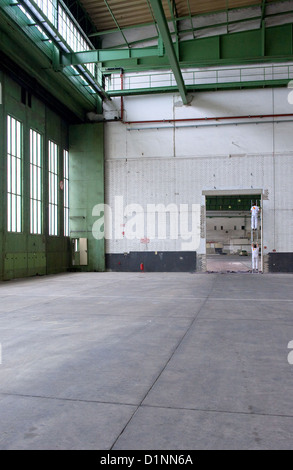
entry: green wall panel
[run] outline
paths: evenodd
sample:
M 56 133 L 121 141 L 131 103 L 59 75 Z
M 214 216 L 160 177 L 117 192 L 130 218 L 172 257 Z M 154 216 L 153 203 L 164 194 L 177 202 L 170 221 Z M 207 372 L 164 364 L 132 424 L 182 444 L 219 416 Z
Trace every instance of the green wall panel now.
M 236 59 L 236 60 L 243 59 L 251 59 L 261 57 L 261 37 L 260 30 L 254 30 L 256 31 L 251 31 L 239 33 L 235 33 L 231 35 L 225 35 L 221 36 L 221 57 L 227 60 Z
M 70 230 L 71 238 L 87 238 L 88 242 L 88 265 L 75 268 L 85 271 L 105 271 L 105 253 L 104 240 L 96 240 L 92 234 L 92 230 L 96 217 L 91 216 L 95 205 L 104 203 L 104 127 L 103 123 L 97 123 L 95 124 L 86 124 L 70 126 L 69 133 L 70 177 Z
M 5 212 L 4 203 L 4 189 L 3 185 L 4 169 L 4 154 L 5 150 L 4 139 L 4 108 L 3 104 L 4 86 L 3 74 L 0 69 L 0 179 L 1 183 L 0 188 L 0 204 L 2 209 L 0 212 L 0 248 L 1 252 L 0 263 L 0 279 L 4 278 L 3 277 L 4 265 L 4 260 L 5 256 L 3 250 L 4 223 Z
M 220 40 L 219 36 L 212 37 L 203 39 L 198 39 L 195 41 L 187 41 L 180 45 L 180 61 L 184 62 L 205 61 L 218 61 L 220 58 Z
M 293 33 L 292 24 L 288 24 L 290 25 L 285 25 L 268 29 L 266 31 L 266 55 L 273 56 L 283 55 L 284 56 L 289 55 L 289 56 L 293 54 L 293 41 L 292 37 Z

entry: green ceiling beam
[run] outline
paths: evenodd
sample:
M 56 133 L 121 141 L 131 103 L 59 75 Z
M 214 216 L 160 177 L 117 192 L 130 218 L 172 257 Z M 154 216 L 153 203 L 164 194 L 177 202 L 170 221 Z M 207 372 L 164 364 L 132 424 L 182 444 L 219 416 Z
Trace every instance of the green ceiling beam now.
M 31 82 L 34 86 L 35 92 L 39 93 L 40 86 L 41 87 L 54 97 L 68 109 L 72 115 L 76 116 L 78 120 L 83 121 L 87 112 L 90 110 L 96 111 L 97 101 L 96 95 L 92 95 L 86 92 L 79 91 L 78 85 L 69 79 L 65 74 L 57 73 L 53 70 L 50 58 L 45 55 L 19 28 L 11 27 L 11 21 L 0 7 L 0 51 L 8 57 L 9 61 L 13 62 L 25 72 L 30 78 Z M 5 66 L 0 62 L 0 69 Z
M 12 19 L 31 41 L 33 45 L 35 45 L 50 59 L 53 70 L 56 72 L 62 71 L 64 75 L 72 81 L 78 89 L 81 94 L 98 95 L 96 100 L 99 104 L 101 99 L 107 99 L 109 98 L 105 91 L 85 67 L 80 66 L 78 71 L 79 77 L 77 78 L 73 77 L 67 69 L 62 70 L 60 60 L 62 54 L 61 49 L 61 45 L 69 49 L 65 40 L 59 32 L 57 26 L 54 26 L 37 4 L 32 5 L 32 9 L 28 7 L 24 0 L 17 0 L 17 2 L 11 2 L 11 0 L 1 0 L 0 13 L 3 9 L 3 13 Z
M 174 45 L 177 58 L 179 55 L 179 34 L 178 36 L 179 30 L 179 22 L 176 21 L 177 16 L 178 18 L 175 1 L 173 0 L 168 0 L 168 3 L 171 16 L 173 24 L 175 37 L 175 43 Z M 172 33 L 171 36 L 172 38 Z
M 93 63 L 109 61 L 113 60 L 113 61 L 129 59 L 138 59 L 146 57 L 155 57 L 163 55 L 163 51 L 161 47 L 149 47 L 150 48 L 114 49 L 109 49 L 93 50 L 81 52 L 73 53 L 61 53 L 60 57 L 60 61 L 62 66 L 78 65 L 89 63 Z
M 123 32 L 123 31 L 120 27 L 116 18 L 112 11 L 112 10 L 107 0 L 104 0 L 104 2 L 114 22 L 118 29 L 124 40 L 126 45 L 129 46 L 128 42 L 127 41 L 126 37 Z
M 266 0 L 262 0 L 261 16 L 261 24 L 264 21 L 266 12 Z
M 124 93 L 133 94 L 175 92 L 179 89 L 183 102 L 187 101 L 186 92 L 209 89 L 255 87 L 268 86 L 285 86 L 289 82 L 277 80 L 258 82 L 219 84 L 189 86 L 185 85 L 180 68 L 190 68 L 212 66 L 231 66 L 245 64 L 271 63 L 281 61 L 293 61 L 293 23 L 267 28 L 263 20 L 262 28 L 238 33 L 233 33 L 179 42 L 179 53 L 177 57 L 165 16 L 162 7 L 161 1 L 149 0 L 153 7 L 156 2 L 160 14 L 155 8 L 154 12 L 160 32 L 158 47 L 95 50 L 81 53 L 65 54 L 60 51 L 54 62 L 54 51 L 57 52 L 57 48 L 47 41 L 43 40 L 40 32 L 34 27 L 28 27 L 22 18 L 18 18 L 20 30 L 9 28 L 10 44 L 14 44 L 14 48 L 6 43 L 7 37 L 5 31 L 1 32 L 1 16 L 7 17 L 2 6 L 0 10 L 0 48 L 27 71 L 62 102 L 74 111 L 77 115 L 81 116 L 85 107 L 89 109 L 96 105 L 96 95 L 88 93 L 87 88 L 80 80 L 79 76 L 71 76 L 73 72 L 67 65 L 79 65 L 96 61 L 102 69 L 118 67 L 123 68 L 125 72 L 152 70 L 170 70 L 170 65 L 177 82 L 177 87 L 170 87 L 146 90 L 131 90 Z M 22 39 L 20 29 L 33 31 L 29 35 L 34 44 Z M 60 64 L 64 66 L 63 73 L 54 73 L 54 64 L 57 68 Z M 11 1 L 3 0 L 7 11 L 15 7 L 11 7 Z M 116 95 L 110 92 L 108 96 L 120 96 L 119 89 Z M 161 44 L 163 40 L 165 44 L 166 54 Z M 19 54 L 24 48 L 26 43 L 26 50 Z M 15 48 L 15 57 L 11 55 Z M 32 65 L 28 68 L 31 58 Z M 12 22 L 8 20 L 7 27 Z M 38 62 L 40 55 L 40 65 Z
M 167 21 L 163 9 L 161 0 L 150 0 L 154 15 L 163 41 L 168 59 L 176 81 L 183 103 L 186 104 L 188 103 L 187 97 L 187 93 L 180 67 L 179 62 L 176 55 L 173 44 Z

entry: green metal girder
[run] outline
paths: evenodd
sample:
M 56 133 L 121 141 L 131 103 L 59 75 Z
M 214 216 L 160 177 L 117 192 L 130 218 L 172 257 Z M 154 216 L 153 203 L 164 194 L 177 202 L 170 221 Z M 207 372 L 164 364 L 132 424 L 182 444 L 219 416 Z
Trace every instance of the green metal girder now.
M 53 70 L 52 63 L 48 56 L 22 32 L 21 28 L 11 27 L 11 20 L 0 7 L 0 51 L 21 68 L 27 74 L 49 93 L 72 112 L 79 120 L 83 121 L 86 112 L 96 109 L 97 96 L 86 93 L 77 93 L 77 87 L 73 81 L 69 80 L 65 74 L 57 73 Z M 0 62 L 0 69 L 2 65 Z
M 50 59 L 54 71 L 57 72 L 61 71 L 60 62 L 61 53 L 60 42 L 67 47 L 66 42 L 58 30 L 49 20 L 41 9 L 35 4 L 33 9 L 40 15 L 35 18 L 35 13 L 29 9 L 23 0 L 18 0 L 18 3 L 11 3 L 10 0 L 2 0 L 3 4 L 0 7 L 0 14 L 3 8 L 3 13 L 6 14 L 14 20 L 17 25 L 33 43 L 33 49 L 36 46 Z M 73 82 L 81 94 L 91 94 L 98 107 L 101 99 L 107 99 L 109 98 L 105 91 L 92 76 L 89 80 L 85 78 L 89 75 L 88 70 L 81 66 L 79 69 L 80 81 L 77 77 L 77 74 L 68 73 L 66 69 L 63 74 L 73 81 Z M 29 16 L 19 9 L 18 5 L 22 6 L 27 12 Z M 93 86 L 95 89 L 94 93 L 87 91 Z M 39 17 L 43 17 L 43 21 L 40 21 Z M 41 34 L 38 25 L 43 32 Z
M 72 94 L 72 88 L 77 87 L 83 95 L 80 100 L 81 109 L 84 105 L 84 101 L 88 102 L 89 109 L 95 101 L 95 93 L 86 97 L 85 87 L 79 83 L 74 84 L 75 77 L 69 77 L 70 71 L 69 65 L 79 65 L 87 63 L 98 62 L 100 69 L 120 67 L 126 72 L 152 70 L 167 70 L 172 69 L 177 83 L 177 87 L 162 87 L 158 88 L 110 92 L 107 96 L 120 96 L 124 94 L 134 94 L 175 92 L 179 89 L 183 102 L 187 103 L 186 93 L 193 90 L 271 86 L 287 85 L 277 80 L 263 82 L 235 83 L 193 86 L 186 86 L 180 68 L 191 68 L 213 66 L 225 66 L 245 64 L 253 64 L 283 61 L 293 61 L 293 23 L 267 28 L 262 20 L 261 28 L 253 30 L 179 42 L 175 49 L 164 13 L 161 0 L 150 0 L 160 33 L 158 47 L 93 50 L 85 52 L 67 54 L 57 51 L 57 47 L 41 39 L 40 34 L 36 28 L 25 28 L 36 31 L 36 43 L 41 51 L 37 52 L 37 48 L 35 44 L 31 47 L 22 40 L 20 31 L 14 30 L 15 39 L 10 38 L 9 44 L 5 43 L 12 34 L 12 30 L 8 29 L 8 37 L 2 29 L 0 20 L 0 46 L 6 54 L 15 52 L 13 59 L 19 62 L 24 69 L 36 76 L 40 82 L 54 92 L 59 100 L 62 95 L 62 101 L 70 102 Z M 19 57 L 18 50 L 18 43 L 23 50 L 25 43 L 27 52 Z M 12 6 L 8 0 L 3 0 L 3 5 L 7 11 Z M 56 71 L 61 71 L 64 65 L 63 73 L 53 73 L 52 64 Z M 54 82 L 62 82 L 62 87 L 55 86 Z M 266 1 L 263 0 L 263 16 L 265 12 Z M 70 103 L 70 107 L 76 108 L 77 103 Z M 73 84 L 66 84 L 66 78 L 71 80 Z M 167 53 L 164 53 L 163 42 Z M 48 71 L 45 78 L 44 70 Z M 64 73 L 65 77 L 61 78 Z
M 262 0 L 261 15 L 261 23 L 263 22 L 265 18 L 266 6 L 266 0 Z
M 157 47 L 152 47 L 148 48 L 120 49 L 115 49 L 93 50 L 81 52 L 73 53 L 61 53 L 60 56 L 61 65 L 66 66 L 76 65 L 81 64 L 103 62 L 111 60 L 120 61 L 118 60 L 133 59 L 138 59 L 146 57 L 153 57 L 162 56 L 162 52 L 161 48 Z
M 160 33 L 163 40 L 167 56 L 172 70 L 180 93 L 183 103 L 187 105 L 187 96 L 186 89 L 182 75 L 178 59 L 177 59 L 168 25 L 164 12 L 161 0 L 150 0 L 153 11 Z

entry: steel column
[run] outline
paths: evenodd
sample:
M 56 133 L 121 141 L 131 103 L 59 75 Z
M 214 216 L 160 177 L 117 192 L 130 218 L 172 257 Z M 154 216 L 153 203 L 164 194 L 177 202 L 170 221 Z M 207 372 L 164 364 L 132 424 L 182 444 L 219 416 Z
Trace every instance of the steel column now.
M 187 98 L 187 93 L 184 81 L 182 75 L 180 67 L 174 48 L 170 32 L 164 12 L 161 0 L 150 0 L 151 5 L 154 13 L 155 18 L 159 28 L 165 47 L 169 62 L 171 67 L 179 90 L 183 103 L 186 104 L 188 103 Z

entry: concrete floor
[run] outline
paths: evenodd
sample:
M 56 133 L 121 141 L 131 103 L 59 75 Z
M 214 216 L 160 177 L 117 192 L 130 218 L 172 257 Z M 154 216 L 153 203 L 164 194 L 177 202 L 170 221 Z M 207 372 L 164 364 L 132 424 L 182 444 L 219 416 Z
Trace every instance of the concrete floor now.
M 123 450 L 293 449 L 293 367 L 288 360 L 288 344 L 293 338 L 293 275 L 278 274 L 254 275 L 245 273 L 233 274 L 70 273 L 61 275 L 6 282 L 0 285 L 0 335 L 1 353 L 0 376 L 0 449 L 78 449 Z
M 242 272 L 248 272 L 252 270 L 252 262 L 251 255 L 246 256 L 232 255 L 222 255 L 217 254 L 213 255 L 207 255 L 207 271 L 212 272 L 237 272 L 235 273 Z M 259 256 L 259 267 L 261 267 L 261 259 Z

